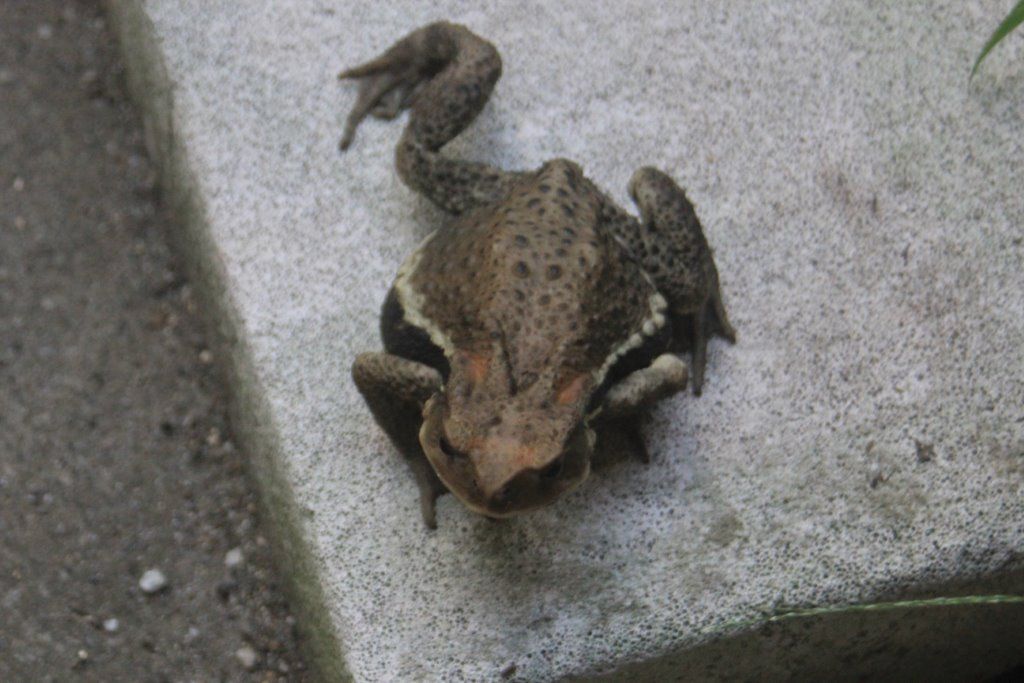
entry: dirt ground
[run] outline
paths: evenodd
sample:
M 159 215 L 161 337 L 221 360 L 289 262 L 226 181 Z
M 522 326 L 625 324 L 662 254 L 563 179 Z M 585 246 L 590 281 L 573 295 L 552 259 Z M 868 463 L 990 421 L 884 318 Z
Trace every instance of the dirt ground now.
M 232 443 L 214 359 L 206 349 L 190 291 L 165 243 L 175 221 L 160 212 L 153 171 L 144 151 L 139 119 L 127 99 L 118 51 L 96 0 L 5 0 L 0 3 L 0 681 L 222 681 L 306 680 L 292 616 L 280 591 L 243 466 L 245 457 Z M 152 568 L 164 577 L 148 574 L 148 594 L 139 581 Z

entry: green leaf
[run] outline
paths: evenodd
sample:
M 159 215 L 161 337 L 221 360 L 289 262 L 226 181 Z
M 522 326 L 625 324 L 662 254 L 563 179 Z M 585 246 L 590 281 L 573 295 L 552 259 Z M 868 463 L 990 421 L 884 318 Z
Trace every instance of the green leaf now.
M 990 51 L 1004 38 L 1020 24 L 1024 21 L 1024 0 L 1019 0 L 1014 7 L 988 40 L 974 63 L 971 73 L 972 79 L 981 63 Z

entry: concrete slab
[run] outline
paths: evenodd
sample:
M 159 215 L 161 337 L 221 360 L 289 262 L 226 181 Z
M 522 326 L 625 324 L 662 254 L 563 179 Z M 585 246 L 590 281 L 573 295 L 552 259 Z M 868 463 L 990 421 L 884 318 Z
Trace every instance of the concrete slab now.
M 1021 155 L 1024 84 L 1020 40 L 997 49 L 970 90 L 965 79 L 976 51 L 1007 8 L 1003 2 L 923 4 L 775 3 L 759 6 L 695 2 L 433 3 L 111 0 L 170 198 L 183 210 L 184 246 L 229 348 L 240 419 L 325 675 L 366 680 L 548 680 L 601 674 L 657 679 L 802 676 L 816 671 L 885 677 L 908 671 L 975 676 L 1020 658 L 1024 614 L 1010 605 L 838 615 L 759 626 L 762 616 L 796 606 L 835 606 L 881 599 L 1021 589 L 1024 540 L 1024 270 L 1024 203 L 1014 169 Z M 573 158 L 626 206 L 625 184 L 635 167 L 651 163 L 669 171 L 689 190 L 714 247 L 739 345 L 713 347 L 704 397 L 680 396 L 660 406 L 646 432 L 654 463 L 609 467 L 551 509 L 496 525 L 474 516 L 449 498 L 440 502 L 437 532 L 421 527 L 413 480 L 375 424 L 348 377 L 355 353 L 378 348 L 377 311 L 399 262 L 443 217 L 398 182 L 391 161 L 401 125 L 369 122 L 344 157 L 335 148 L 355 88 L 334 82 L 337 70 L 374 55 L 411 29 L 439 17 L 461 21 L 499 45 L 506 69 L 492 102 L 451 153 L 511 167 L 532 167 L 555 155 Z

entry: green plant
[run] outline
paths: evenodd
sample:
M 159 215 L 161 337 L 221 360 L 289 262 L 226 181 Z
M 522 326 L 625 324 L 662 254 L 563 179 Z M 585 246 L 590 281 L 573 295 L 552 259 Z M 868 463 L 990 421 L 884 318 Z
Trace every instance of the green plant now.
M 1024 604 L 1024 595 L 991 594 L 993 595 L 973 595 L 872 603 L 852 604 L 835 606 L 792 609 L 787 611 L 767 611 L 759 617 L 729 623 L 725 628 L 747 628 L 764 624 L 810 617 L 857 612 L 889 611 L 903 609 L 917 609 L 937 607 L 950 607 L 991 605 Z
M 972 79 L 983 60 L 992 49 L 1020 24 L 1024 21 L 1024 0 L 1019 0 L 1007 16 L 991 36 L 983 47 L 974 64 L 971 73 Z

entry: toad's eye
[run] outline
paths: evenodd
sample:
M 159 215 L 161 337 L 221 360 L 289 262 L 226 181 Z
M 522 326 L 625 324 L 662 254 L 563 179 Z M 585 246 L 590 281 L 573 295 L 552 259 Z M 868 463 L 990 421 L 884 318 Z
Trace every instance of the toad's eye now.
M 553 480 L 559 478 L 564 469 L 564 456 L 560 456 L 540 470 L 539 475 L 541 479 L 548 480 Z
M 445 437 L 441 437 L 439 441 L 439 446 L 442 452 L 452 460 L 465 460 L 469 457 L 464 453 L 455 449 Z

